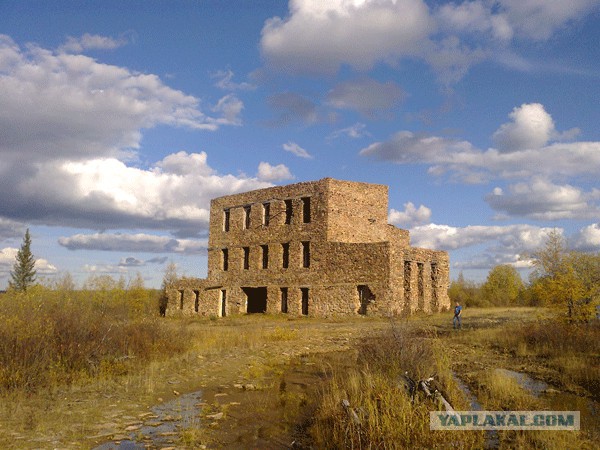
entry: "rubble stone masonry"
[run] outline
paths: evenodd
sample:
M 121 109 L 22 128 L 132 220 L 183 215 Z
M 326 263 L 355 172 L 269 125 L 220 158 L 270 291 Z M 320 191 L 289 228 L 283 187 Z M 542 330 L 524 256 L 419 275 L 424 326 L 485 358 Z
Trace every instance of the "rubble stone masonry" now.
M 233 314 L 261 312 L 324 317 L 355 314 L 386 315 L 410 314 L 417 311 L 432 312 L 449 309 L 450 303 L 447 293 L 449 281 L 449 260 L 447 252 L 409 247 L 409 232 L 388 224 L 388 186 L 326 179 L 274 187 L 217 198 L 211 201 L 208 252 L 208 275 L 206 279 L 183 278 L 168 290 L 167 315 L 186 315 L 225 316 Z

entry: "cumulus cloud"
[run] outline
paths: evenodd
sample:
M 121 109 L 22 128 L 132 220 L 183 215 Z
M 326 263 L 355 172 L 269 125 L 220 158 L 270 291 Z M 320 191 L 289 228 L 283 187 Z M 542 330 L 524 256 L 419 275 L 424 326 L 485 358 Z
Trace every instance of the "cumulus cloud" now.
M 290 141 L 289 143 L 283 144 L 283 148 L 284 150 L 293 154 L 299 157 L 307 159 L 312 159 L 313 157 L 310 153 L 295 143 Z
M 598 197 L 598 191 L 585 192 L 571 185 L 557 185 L 541 178 L 537 178 L 529 182 L 517 183 L 509 186 L 507 193 L 497 188 L 485 197 L 486 202 L 496 211 L 501 211 L 511 216 L 521 216 L 539 220 L 577 219 L 600 218 L 600 208 L 597 203 Z
M 547 113 L 542 105 L 538 103 L 524 104 L 517 108 L 513 109 L 509 116 L 512 120 L 511 122 L 504 124 L 496 131 L 492 137 L 499 150 L 504 151 L 512 151 L 532 149 L 538 149 L 546 145 L 556 131 L 552 117 Z
M 112 50 L 127 44 L 129 40 L 125 37 L 120 37 L 116 39 L 111 37 L 96 35 L 86 33 L 80 37 L 68 37 L 66 42 L 59 49 L 60 51 L 72 53 L 80 53 L 86 50 Z
M 596 252 L 600 251 L 600 223 L 595 223 L 587 226 L 578 231 L 569 241 L 573 248 L 580 251 L 591 252 Z
M 494 148 L 483 150 L 478 149 L 469 142 L 407 131 L 396 132 L 389 140 L 371 144 L 360 151 L 360 155 L 401 164 L 426 164 L 430 166 L 429 173 L 436 176 L 441 176 L 449 173 L 454 180 L 469 183 L 481 183 L 497 178 L 529 178 L 537 176 L 552 179 L 557 177 L 593 176 L 600 172 L 600 142 L 560 142 L 548 143 L 548 136 L 561 136 L 548 121 L 549 115 L 541 108 L 537 106 L 524 105 L 516 110 L 520 114 L 518 126 L 514 121 L 509 126 L 500 128 L 501 133 L 494 138 L 501 141 L 512 151 L 504 151 Z M 542 119 L 543 124 L 534 124 L 534 114 L 527 114 L 533 110 L 538 113 L 537 117 Z
M 0 137 L 0 219 L 0 236 L 15 234 L 15 223 L 24 222 L 49 225 L 86 227 L 96 229 L 142 228 L 168 230 L 180 236 L 201 235 L 207 231 L 210 199 L 217 196 L 269 186 L 267 182 L 243 176 L 221 175 L 208 166 L 206 153 L 179 152 L 168 156 L 145 169 L 132 166 L 144 130 L 161 125 L 184 127 L 197 130 L 215 130 L 224 125 L 239 125 L 243 104 L 232 94 L 226 95 L 209 109 L 216 114 L 208 115 L 200 110 L 198 99 L 168 87 L 156 75 L 136 73 L 121 67 L 104 64 L 84 55 L 55 52 L 30 44 L 23 49 L 7 36 L 0 36 Z M 93 39 L 82 40 L 89 47 Z
M 272 165 L 267 162 L 261 162 L 258 168 L 257 179 L 267 182 L 273 182 L 280 181 L 289 180 L 294 178 L 290 171 L 284 164 L 280 164 L 275 166 Z
M 333 0 L 325 2 L 317 0 L 291 0 L 289 6 L 289 15 L 285 18 L 274 17 L 266 21 L 262 31 L 261 44 L 262 54 L 271 65 L 284 70 L 306 72 L 323 72 L 334 73 L 343 62 L 361 70 L 369 70 L 377 61 L 397 59 L 402 56 L 413 55 L 435 26 L 429 15 L 427 5 L 421 0 L 356 1 L 342 0 Z
M 229 69 L 225 71 L 221 70 L 213 73 L 211 77 L 217 80 L 215 86 L 219 88 L 227 91 L 248 90 L 252 90 L 256 89 L 256 86 L 250 83 L 244 82 L 238 83 L 233 81 L 234 75 L 232 70 Z
M 10 274 L 14 267 L 18 250 L 17 248 L 8 247 L 0 250 L 0 279 L 9 278 Z M 36 258 L 35 265 L 35 269 L 38 275 L 49 275 L 57 273 L 57 268 L 47 260 L 43 258 Z
M 59 238 L 58 243 L 62 246 L 70 250 L 90 250 L 155 253 L 171 253 L 194 254 L 205 251 L 207 247 L 207 240 L 177 239 L 166 236 L 161 236 L 141 233 L 133 234 L 111 233 L 96 233 L 92 234 L 77 234 L 72 236 Z
M 371 135 L 366 129 L 366 124 L 362 123 L 357 123 L 352 126 L 337 130 L 331 133 L 327 138 L 329 140 L 338 138 L 344 136 L 352 139 L 356 139 Z
M 544 242 L 549 232 L 554 229 L 524 224 L 497 226 L 477 226 L 455 227 L 447 225 L 428 224 L 411 228 L 411 243 L 415 246 L 434 249 L 453 250 L 489 243 L 495 243 L 513 254 L 530 252 L 540 247 Z
M 386 113 L 398 106 L 405 96 L 403 90 L 395 83 L 390 81 L 382 83 L 372 79 L 362 79 L 358 80 L 342 82 L 331 89 L 327 95 L 327 103 L 337 109 L 347 109 L 357 111 L 367 117 L 376 117 Z
M 392 208 L 389 213 L 388 218 L 388 222 L 395 225 L 409 228 L 414 226 L 423 224 L 429 222 L 431 215 L 431 209 L 421 204 L 417 209 L 412 202 L 404 203 L 405 211 L 399 211 Z
M 166 86 L 156 75 L 137 73 L 122 67 L 99 63 L 95 59 L 79 54 L 56 53 L 32 44 L 22 50 L 9 36 L 0 36 L 0 97 L 3 101 L 0 111 L 0 133 L 3 137 L 0 146 L 5 162 L 26 159 L 30 161 L 85 158 L 92 156 L 117 157 L 122 158 L 133 153 L 140 145 L 143 130 L 159 125 L 180 126 L 193 129 L 216 130 L 219 126 L 240 124 L 237 116 L 243 107 L 235 97 L 226 96 L 213 108 L 217 115 L 209 116 L 199 109 L 199 99 Z
M 423 0 L 290 0 L 288 16 L 270 18 L 264 23 L 260 45 L 262 55 L 268 65 L 282 71 L 306 73 L 334 73 L 346 64 L 360 71 L 368 71 L 378 63 L 385 63 L 395 67 L 403 58 L 418 58 L 430 64 L 444 83 L 451 83 L 460 80 L 472 65 L 489 58 L 494 58 L 501 62 L 510 51 L 512 40 L 541 41 L 548 39 L 561 28 L 597 10 L 598 0 L 576 0 L 569 2 L 558 0 L 476 0 L 429 5 Z

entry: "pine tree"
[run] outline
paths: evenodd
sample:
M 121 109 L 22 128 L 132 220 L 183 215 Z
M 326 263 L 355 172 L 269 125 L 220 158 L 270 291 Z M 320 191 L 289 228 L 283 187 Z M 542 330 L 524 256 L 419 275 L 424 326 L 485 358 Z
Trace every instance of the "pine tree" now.
M 12 279 L 9 283 L 10 288 L 22 292 L 26 292 L 27 288 L 33 285 L 36 280 L 35 259 L 31 251 L 31 239 L 29 229 L 27 229 L 21 247 L 17 253 L 16 257 L 16 261 L 10 274 Z

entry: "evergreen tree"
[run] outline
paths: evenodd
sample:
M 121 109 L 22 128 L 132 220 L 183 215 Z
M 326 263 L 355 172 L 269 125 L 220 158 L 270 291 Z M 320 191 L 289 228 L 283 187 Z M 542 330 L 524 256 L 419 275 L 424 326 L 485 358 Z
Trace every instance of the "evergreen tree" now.
M 16 261 L 10 274 L 12 279 L 9 283 L 10 288 L 22 292 L 26 292 L 27 288 L 33 285 L 36 280 L 35 259 L 31 251 L 31 239 L 29 229 L 27 229 L 21 247 L 17 253 Z

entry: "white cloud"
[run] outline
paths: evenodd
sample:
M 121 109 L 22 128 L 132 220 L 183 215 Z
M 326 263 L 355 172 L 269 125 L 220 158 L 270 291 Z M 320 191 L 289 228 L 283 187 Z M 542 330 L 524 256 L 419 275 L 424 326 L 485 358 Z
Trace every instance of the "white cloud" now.
M 502 211 L 511 216 L 521 216 L 539 220 L 578 219 L 596 218 L 600 220 L 600 207 L 595 201 L 597 196 L 595 191 L 587 193 L 571 185 L 556 185 L 539 177 L 528 182 L 516 183 L 508 187 L 508 193 L 496 189 L 485 197 L 486 202 L 496 211 Z
M 421 0 L 389 0 L 369 1 L 330 0 L 326 2 L 319 0 L 291 0 L 289 16 L 283 19 L 276 17 L 267 20 L 262 30 L 261 49 L 263 55 L 269 63 L 283 70 L 306 72 L 334 72 L 345 63 L 361 70 L 368 70 L 378 61 L 395 60 L 402 56 L 413 55 L 435 26 L 429 15 L 427 5 Z
M 290 141 L 289 143 L 283 144 L 283 148 L 284 150 L 293 154 L 299 157 L 308 159 L 312 159 L 313 157 L 310 153 L 295 143 Z
M 556 131 L 553 124 L 549 125 L 548 116 L 540 105 L 532 109 L 537 112 L 542 123 L 537 127 L 533 124 L 525 125 L 525 118 L 518 125 L 501 128 L 504 143 L 512 142 L 507 148 L 513 151 L 503 151 L 493 148 L 484 151 L 476 148 L 469 142 L 407 131 L 399 131 L 387 141 L 373 143 L 360 151 L 360 155 L 401 164 L 426 164 L 430 166 L 429 173 L 438 177 L 449 173 L 454 180 L 469 183 L 481 183 L 496 178 L 508 179 L 542 177 L 551 180 L 558 177 L 596 176 L 600 171 L 600 142 L 548 143 L 548 137 L 565 135 Z M 515 110 L 521 113 L 530 111 L 527 104 Z M 517 145 L 517 136 L 521 141 Z
M 513 121 L 502 125 L 492 137 L 499 150 L 508 152 L 512 151 L 532 149 L 537 149 L 541 148 L 547 144 L 556 132 L 554 123 L 552 117 L 547 113 L 542 105 L 538 103 L 524 104 L 519 107 L 513 109 L 509 116 Z
M 362 123 L 357 123 L 352 126 L 337 130 L 330 134 L 326 139 L 335 139 L 344 136 L 354 139 L 356 139 L 367 136 L 372 136 L 366 129 L 366 124 Z
M 410 230 L 411 242 L 414 246 L 436 249 L 452 250 L 489 243 L 496 243 L 506 250 L 510 250 L 511 253 L 527 253 L 540 247 L 544 242 L 548 234 L 552 229 L 523 224 L 500 226 L 476 226 L 456 227 L 444 225 L 429 224 L 415 227 Z
M 109 233 L 95 233 L 93 234 L 77 234 L 72 236 L 59 238 L 58 243 L 62 246 L 72 250 L 91 250 L 133 252 L 162 253 L 172 253 L 195 254 L 205 251 L 207 247 L 207 240 L 177 239 L 166 236 L 162 236 L 140 233 L 135 234 Z
M 384 114 L 398 106 L 405 96 L 403 90 L 395 83 L 390 81 L 383 83 L 370 79 L 363 79 L 343 82 L 333 87 L 327 95 L 328 104 L 335 108 L 355 110 L 368 117 L 375 117 L 379 115 Z
M 287 167 L 283 164 L 273 166 L 267 162 L 260 162 L 258 169 L 257 178 L 260 180 L 267 182 L 273 182 L 293 179 L 294 178 Z
M 143 130 L 159 125 L 181 126 L 193 129 L 215 130 L 221 125 L 238 125 L 242 105 L 235 97 L 225 96 L 213 109 L 222 116 L 209 117 L 199 109 L 199 99 L 166 86 L 156 75 L 137 73 L 121 67 L 100 63 L 89 57 L 79 54 L 55 53 L 32 44 L 24 51 L 7 36 L 0 36 L 0 97 L 2 101 L 0 112 L 0 133 L 3 137 L 0 147 L 5 162 L 27 159 L 33 161 L 65 158 L 110 157 L 124 157 L 139 148 Z
M 117 39 L 99 35 L 94 35 L 86 33 L 80 37 L 68 37 L 66 43 L 62 45 L 58 50 L 71 53 L 80 53 L 86 50 L 112 50 L 127 44 L 129 40 L 124 37 L 121 37 Z
M 229 91 L 244 90 L 252 90 L 256 89 L 256 86 L 246 82 L 237 83 L 233 81 L 234 74 L 232 70 L 228 69 L 227 71 L 218 71 L 212 74 L 212 77 L 217 80 L 215 86 L 221 89 Z
M 404 203 L 405 211 L 399 211 L 392 208 L 389 213 L 388 218 L 388 222 L 395 225 L 409 228 L 414 226 L 423 224 L 429 222 L 431 215 L 431 209 L 421 204 L 417 209 L 412 202 Z
M 6 247 L 8 248 L 0 249 L 0 278 L 10 278 L 10 273 L 14 267 L 18 250 L 17 248 Z M 35 258 L 34 254 L 35 262 L 35 268 L 37 275 L 48 275 L 57 273 L 57 268 L 47 260 L 42 258 Z
M 573 248 L 577 250 L 584 251 L 589 251 L 596 252 L 600 251 L 600 223 L 594 223 L 579 230 L 579 232 L 574 235 L 570 241 Z
M 597 10 L 599 2 L 595 0 L 575 0 L 568 2 L 561 0 L 478 0 L 438 4 L 422 0 L 290 0 L 288 16 L 270 18 L 264 24 L 260 45 L 262 54 L 267 64 L 282 71 L 306 73 L 336 73 L 342 66 L 347 65 L 365 73 L 378 63 L 383 63 L 396 67 L 402 59 L 420 59 L 429 63 L 443 83 L 453 83 L 463 77 L 471 66 L 486 59 L 505 60 L 513 41 L 547 40 L 559 30 Z

